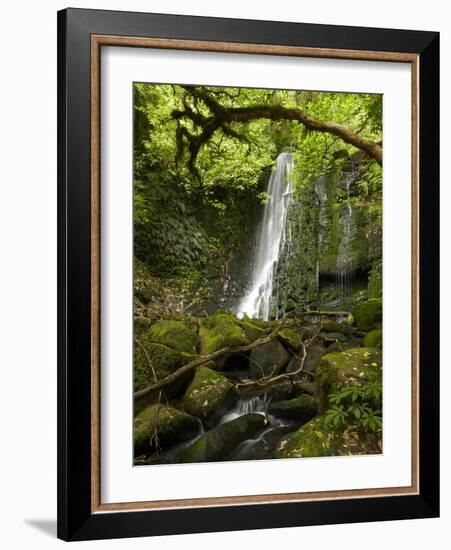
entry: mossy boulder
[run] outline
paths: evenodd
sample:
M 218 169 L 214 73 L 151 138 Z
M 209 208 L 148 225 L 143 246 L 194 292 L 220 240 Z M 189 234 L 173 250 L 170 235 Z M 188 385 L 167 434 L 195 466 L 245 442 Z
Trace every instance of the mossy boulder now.
M 336 436 L 334 432 L 325 426 L 324 418 L 320 417 L 315 417 L 287 438 L 283 439 L 277 448 L 275 453 L 277 458 L 287 458 L 318 457 L 331 456 L 339 454 L 339 449 Z
M 270 375 L 275 375 L 282 371 L 289 362 L 291 355 L 280 342 L 279 340 L 275 339 L 269 342 L 252 349 L 250 356 L 250 362 L 249 369 L 251 377 L 255 379 Z
M 219 417 L 233 405 L 236 397 L 236 393 L 233 384 L 224 376 L 205 366 L 201 366 L 196 369 L 194 377 L 187 389 L 182 400 L 184 410 L 193 415 L 204 420 L 214 417 Z
M 332 332 L 325 334 L 321 334 L 326 345 L 330 346 L 332 343 L 337 342 L 343 343 L 347 342 L 348 337 L 344 334 L 340 332 Z
M 326 409 L 328 402 L 328 395 L 336 391 L 351 382 L 356 383 L 362 386 L 373 382 L 380 381 L 382 377 L 382 354 L 380 349 L 376 348 L 350 348 L 341 352 L 328 353 L 321 358 L 316 369 L 316 382 L 322 410 Z
M 265 333 L 267 332 L 267 328 L 264 322 L 259 320 L 251 319 L 245 315 L 239 322 L 239 324 L 244 331 L 247 338 L 251 343 L 258 339 L 264 337 Z
M 263 429 L 267 424 L 266 418 L 260 414 L 253 413 L 241 416 L 231 421 L 221 425 L 209 431 L 197 439 L 190 445 L 186 448 L 180 451 L 176 456 L 175 461 L 179 463 L 188 463 L 220 460 L 229 454 L 243 441 L 249 439 L 259 431 Z
M 207 355 L 226 347 L 233 347 L 249 343 L 249 340 L 244 330 L 240 325 L 235 315 L 227 312 L 219 312 L 205 319 L 201 322 L 199 331 L 200 343 L 200 354 Z
M 349 335 L 355 333 L 355 328 L 351 326 L 346 322 L 339 323 L 339 322 L 330 320 L 321 322 L 321 331 L 328 333 L 340 333 L 345 335 Z
M 271 402 L 268 408 L 268 412 L 276 416 L 291 419 L 301 420 L 306 422 L 315 416 L 318 411 L 318 401 L 316 397 L 308 394 L 304 394 L 292 399 L 275 402 Z
M 298 332 L 291 328 L 288 327 L 283 329 L 278 333 L 278 337 L 281 342 L 287 347 L 291 349 L 296 352 L 300 349 L 301 343 L 301 338 Z
M 150 453 L 160 448 L 186 440 L 196 436 L 200 429 L 200 421 L 196 418 L 186 413 L 172 407 L 160 404 L 151 404 L 134 417 L 134 442 L 135 456 L 146 453 Z
M 367 333 L 363 339 L 362 344 L 365 347 L 377 347 L 382 348 L 382 329 L 375 329 Z
M 154 383 L 155 379 L 160 380 L 194 359 L 195 355 L 178 351 L 165 345 L 151 342 L 149 336 L 148 332 L 141 334 L 138 341 L 134 349 L 134 391 L 138 391 Z M 193 374 L 188 372 L 185 376 L 180 377 L 173 383 L 165 387 L 166 396 L 172 397 L 182 390 Z
M 352 314 L 355 320 L 358 330 L 366 332 L 371 330 L 374 328 L 379 328 L 382 321 L 382 298 L 373 298 L 359 304 L 353 309 Z
M 198 336 L 195 332 L 186 326 L 183 322 L 172 320 L 160 320 L 152 325 L 148 331 L 148 340 L 151 342 L 161 344 L 180 352 L 195 354 L 197 349 Z
M 337 456 L 364 454 L 376 454 L 381 452 L 381 442 L 380 437 L 373 434 L 360 434 L 349 430 L 341 431 L 336 431 L 332 428 L 326 425 L 324 417 L 318 415 L 289 436 L 281 441 L 276 450 L 275 455 L 278 458 L 291 458 L 314 457 Z

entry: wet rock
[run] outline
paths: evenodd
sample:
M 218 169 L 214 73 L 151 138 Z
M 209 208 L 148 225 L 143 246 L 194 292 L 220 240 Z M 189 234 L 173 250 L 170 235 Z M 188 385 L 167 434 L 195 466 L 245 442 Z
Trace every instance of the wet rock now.
M 268 459 L 272 458 L 271 453 L 266 447 L 264 442 L 261 438 L 256 440 L 249 440 L 245 441 L 238 445 L 236 449 L 227 457 L 227 460 L 253 460 Z
M 276 339 L 267 343 L 257 347 L 252 350 L 250 356 L 250 363 L 249 370 L 251 378 L 261 378 L 265 376 L 278 374 L 289 362 L 291 355 L 279 341 Z
M 318 411 L 318 401 L 315 396 L 305 394 L 293 399 L 270 403 L 268 410 L 269 413 L 279 417 L 298 420 L 307 421 L 316 415 Z
M 284 436 L 288 434 L 294 430 L 297 424 L 293 424 L 295 425 L 279 426 L 275 427 L 264 432 L 262 439 L 264 443 L 265 448 L 269 451 L 274 451 L 280 441 Z
M 284 380 L 276 383 L 268 387 L 267 392 L 267 396 L 273 401 L 279 401 L 293 397 L 299 394 L 300 392 L 294 380 L 292 381 L 288 380 Z
M 220 425 L 201 436 L 192 444 L 178 453 L 176 456 L 175 461 L 179 463 L 190 462 L 200 462 L 221 460 L 233 451 L 241 442 L 251 438 L 255 434 L 266 426 L 267 420 L 263 415 L 254 413 L 241 416 L 230 422 Z
M 138 414 L 134 420 L 134 442 L 135 456 L 140 454 L 149 453 L 172 444 L 192 438 L 199 432 L 201 426 L 199 420 L 188 414 L 171 407 L 164 405 L 153 404 L 147 407 Z

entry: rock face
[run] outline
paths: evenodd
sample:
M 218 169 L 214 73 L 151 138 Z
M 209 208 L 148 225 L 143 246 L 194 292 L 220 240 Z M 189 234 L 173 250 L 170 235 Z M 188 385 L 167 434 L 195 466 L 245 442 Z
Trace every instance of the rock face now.
M 380 328 L 380 324 L 382 323 L 382 298 L 375 298 L 359 304 L 353 309 L 352 314 L 355 320 L 358 330 L 366 332 L 374 328 Z
M 200 431 L 200 424 L 199 420 L 188 414 L 171 407 L 163 405 L 153 404 L 144 409 L 135 417 L 134 424 L 134 442 L 135 456 L 157 450 L 158 446 L 166 446 L 186 440 L 195 436 Z
M 315 396 L 305 394 L 293 399 L 269 403 L 268 412 L 276 416 L 291 419 L 300 420 L 306 422 L 315 416 L 318 411 L 318 401 Z
M 230 453 L 242 442 L 250 438 L 258 431 L 264 428 L 266 424 L 266 420 L 263 415 L 254 413 L 242 416 L 230 422 L 220 425 L 206 433 L 193 442 L 190 446 L 184 449 L 177 454 L 175 461 L 179 463 L 190 462 L 200 462 L 220 460 Z
M 320 399 L 321 411 L 327 407 L 329 394 L 336 391 L 352 381 L 363 387 L 368 383 L 380 381 L 382 376 L 382 354 L 380 349 L 376 348 L 350 348 L 341 352 L 329 353 L 321 358 L 316 370 L 316 382 Z
M 202 355 L 207 355 L 226 347 L 232 347 L 242 345 L 249 343 L 245 330 L 240 325 L 237 320 L 235 315 L 227 312 L 221 312 L 213 315 L 202 321 L 199 329 L 200 343 L 200 351 Z
M 291 355 L 277 339 L 257 347 L 252 350 L 250 356 L 250 363 L 249 370 L 251 378 L 262 378 L 262 377 L 278 373 L 286 366 L 290 359 Z
M 233 384 L 227 378 L 205 366 L 201 366 L 196 369 L 195 376 L 186 391 L 183 397 L 183 407 L 185 411 L 203 420 L 217 418 L 226 412 L 234 403 L 236 396 Z
M 287 216 L 288 237 L 283 244 L 275 278 L 275 285 L 279 316 L 306 304 L 316 304 L 315 310 L 331 308 L 346 310 L 356 303 L 356 292 L 372 292 L 371 297 L 381 296 L 381 288 L 378 267 L 381 256 L 381 222 L 376 212 L 369 212 L 367 198 L 360 181 L 365 180 L 365 165 L 355 158 L 349 158 L 348 162 L 337 162 L 329 171 L 318 178 L 303 181 L 294 194 Z M 371 268 L 372 281 L 368 288 L 368 273 Z
M 369 275 L 368 288 L 368 298 L 377 298 L 382 296 L 382 283 L 383 273 L 382 262 L 383 261 L 379 260 L 374 263 Z

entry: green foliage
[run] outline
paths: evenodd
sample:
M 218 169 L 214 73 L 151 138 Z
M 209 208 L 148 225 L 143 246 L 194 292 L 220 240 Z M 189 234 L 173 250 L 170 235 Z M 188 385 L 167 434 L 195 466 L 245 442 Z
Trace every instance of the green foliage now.
M 328 400 L 330 405 L 325 414 L 325 420 L 327 425 L 336 429 L 343 429 L 351 427 L 359 431 L 368 432 L 376 432 L 382 429 L 382 383 L 379 381 L 375 381 L 363 386 L 356 383 L 351 383 L 330 394 Z
M 297 92 L 297 103 L 310 115 L 322 120 L 331 120 L 357 133 L 362 137 L 377 141 L 382 140 L 381 121 L 382 97 L 378 95 L 329 93 L 323 92 Z M 295 159 L 302 162 L 296 162 L 295 173 L 295 180 L 298 191 L 312 179 L 320 177 L 334 166 L 345 165 L 354 153 L 358 151 L 355 147 L 344 143 L 337 137 L 327 133 L 312 132 L 302 128 L 297 134 L 297 142 L 293 144 L 298 151 L 295 155 Z M 377 165 L 373 161 L 369 165 Z

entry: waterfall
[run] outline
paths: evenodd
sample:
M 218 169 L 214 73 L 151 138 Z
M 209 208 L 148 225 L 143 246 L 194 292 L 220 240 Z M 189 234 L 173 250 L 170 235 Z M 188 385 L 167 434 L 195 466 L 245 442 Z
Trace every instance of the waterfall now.
M 221 419 L 219 423 L 221 424 L 229 422 L 239 417 L 247 414 L 256 413 L 266 415 L 267 401 L 267 397 L 265 393 L 251 397 L 243 397 L 238 400 L 234 408 L 228 411 Z M 248 381 L 243 379 L 242 381 Z
M 267 192 L 269 199 L 265 205 L 263 219 L 259 231 L 254 261 L 254 267 L 250 291 L 244 296 L 237 309 L 238 316 L 241 317 L 246 314 L 251 317 L 269 320 L 273 291 L 274 276 L 280 251 L 284 244 L 286 236 L 285 225 L 287 212 L 291 199 L 292 185 L 289 177 L 293 164 L 292 153 L 281 153 L 276 160 L 276 165 L 268 183 Z

